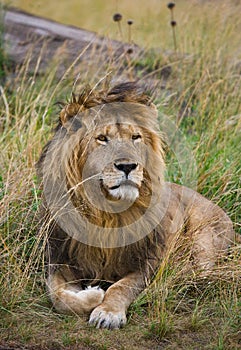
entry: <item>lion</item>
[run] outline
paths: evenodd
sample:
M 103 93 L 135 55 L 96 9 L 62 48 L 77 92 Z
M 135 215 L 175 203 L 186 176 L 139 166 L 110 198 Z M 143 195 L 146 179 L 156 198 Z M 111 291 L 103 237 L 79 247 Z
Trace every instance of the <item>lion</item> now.
M 191 246 L 190 264 L 199 271 L 208 274 L 220 256 L 227 250 L 235 235 L 231 221 L 221 208 L 191 189 L 172 183 L 166 182 L 164 178 L 165 166 L 163 141 L 159 128 L 157 110 L 150 98 L 133 81 L 117 85 L 113 89 L 96 92 L 87 87 L 79 96 L 73 95 L 71 102 L 62 106 L 59 124 L 53 137 L 45 147 L 37 165 L 39 176 L 43 183 L 43 202 L 42 215 L 47 233 L 47 243 L 46 254 L 48 265 L 47 288 L 54 307 L 58 312 L 70 314 L 89 314 L 89 324 L 99 328 L 116 329 L 124 326 L 127 321 L 126 313 L 130 305 L 150 282 L 171 245 L 180 235 L 186 237 Z

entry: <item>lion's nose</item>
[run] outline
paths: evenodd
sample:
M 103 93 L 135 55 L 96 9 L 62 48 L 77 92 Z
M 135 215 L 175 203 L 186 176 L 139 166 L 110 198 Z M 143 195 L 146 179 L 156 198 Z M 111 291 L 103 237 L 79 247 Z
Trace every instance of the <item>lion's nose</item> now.
M 137 164 L 135 163 L 122 163 L 118 164 L 114 163 L 115 167 L 119 170 L 124 172 L 128 178 L 129 173 L 133 170 L 137 168 Z

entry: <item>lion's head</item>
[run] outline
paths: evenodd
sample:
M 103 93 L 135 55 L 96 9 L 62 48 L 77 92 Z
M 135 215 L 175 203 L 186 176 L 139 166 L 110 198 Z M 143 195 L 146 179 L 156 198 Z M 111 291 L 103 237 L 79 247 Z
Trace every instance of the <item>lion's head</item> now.
M 72 153 L 69 157 L 66 169 L 70 186 L 78 192 L 83 186 L 75 186 L 89 181 L 93 190 L 93 182 L 101 189 L 101 193 L 110 201 L 120 201 L 135 202 L 138 198 L 143 200 L 142 196 L 147 196 L 147 188 L 151 193 L 155 180 L 159 183 L 162 177 L 164 164 L 161 144 L 158 132 L 157 113 L 156 108 L 150 102 L 145 95 L 139 93 L 135 85 L 128 84 L 114 89 L 100 99 L 100 96 L 93 98 L 90 93 L 83 104 L 83 96 L 66 105 L 61 112 L 61 125 L 67 131 L 66 140 L 69 149 L 72 148 Z M 150 173 L 158 176 L 151 179 Z

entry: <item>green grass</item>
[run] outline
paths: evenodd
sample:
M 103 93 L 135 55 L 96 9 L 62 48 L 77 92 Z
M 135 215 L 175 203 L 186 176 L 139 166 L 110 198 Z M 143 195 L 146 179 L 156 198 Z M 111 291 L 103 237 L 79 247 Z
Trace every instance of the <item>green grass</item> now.
M 159 346 L 165 349 L 239 349 L 241 340 L 240 327 L 241 306 L 240 301 L 240 245 L 230 250 L 230 256 L 218 266 L 210 278 L 200 279 L 185 272 L 188 253 L 180 256 L 178 247 L 174 247 L 172 252 L 163 262 L 156 278 L 148 289 L 134 302 L 129 311 L 129 321 L 125 329 L 113 332 L 96 330 L 87 326 L 85 318 L 59 315 L 53 311 L 45 291 L 43 253 L 43 238 L 37 235 L 38 220 L 37 213 L 41 195 L 35 172 L 35 164 L 43 146 L 49 138 L 58 118 L 58 107 L 53 103 L 70 97 L 73 85 L 73 80 L 71 67 L 60 81 L 56 82 L 54 65 L 50 66 L 46 74 L 38 74 L 38 69 L 30 75 L 28 67 L 30 57 L 26 57 L 26 63 L 19 68 L 14 78 L 10 79 L 1 87 L 0 104 L 0 263 L 0 345 L 31 348 L 35 345 L 41 349 L 154 349 Z M 149 51 L 133 61 L 125 62 L 129 75 L 145 78 L 147 74 L 160 78 L 159 72 L 150 72 L 154 68 L 171 67 L 171 73 L 164 90 L 157 91 L 156 102 L 161 113 L 168 115 L 171 132 L 176 127 L 179 147 L 170 142 L 167 157 L 168 179 L 193 187 L 225 209 L 233 221 L 236 231 L 241 233 L 240 190 L 241 168 L 240 164 L 241 118 L 240 62 L 241 58 L 237 48 L 240 41 L 240 6 L 233 1 L 208 2 L 201 5 L 181 1 L 175 10 L 178 22 L 178 55 L 156 50 Z M 142 19 L 143 25 L 139 24 L 137 37 L 144 38 L 150 48 L 158 44 L 163 49 L 172 50 L 173 46 L 170 26 L 157 19 L 159 12 L 150 7 L 150 13 L 145 14 L 146 4 L 143 0 L 139 16 L 131 11 L 133 4 L 122 10 L 132 14 L 135 23 Z M 87 81 L 93 86 L 112 69 L 111 78 L 118 77 L 118 66 L 98 66 L 93 56 L 93 63 L 83 67 L 75 89 L 81 88 Z M 102 33 L 102 25 L 106 20 L 106 8 L 100 8 L 98 25 Z M 96 25 L 90 10 L 87 28 Z M 190 158 L 194 160 L 196 168 L 189 173 Z M 165 16 L 169 18 L 168 10 L 161 6 Z

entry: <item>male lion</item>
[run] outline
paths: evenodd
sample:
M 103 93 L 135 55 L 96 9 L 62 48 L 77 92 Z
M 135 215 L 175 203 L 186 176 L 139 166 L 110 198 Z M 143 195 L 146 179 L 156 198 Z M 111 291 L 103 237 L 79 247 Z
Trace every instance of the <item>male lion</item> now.
M 156 110 L 149 98 L 133 83 L 120 84 L 109 91 L 95 92 L 87 89 L 77 97 L 73 96 L 72 101 L 64 106 L 60 114 L 60 123 L 52 140 L 46 145 L 38 163 L 39 174 L 43 182 L 43 215 L 48 234 L 46 254 L 48 259 L 48 271 L 47 286 L 54 306 L 59 312 L 77 314 L 90 313 L 89 323 L 99 328 L 112 329 L 122 327 L 126 322 L 126 313 L 130 304 L 145 287 L 154 274 L 167 250 L 179 234 L 184 235 L 190 243 L 191 257 L 190 262 L 202 272 L 211 269 L 219 255 L 226 250 L 234 238 L 232 223 L 222 209 L 192 190 L 175 184 L 165 182 L 163 176 L 165 167 L 162 143 L 160 137 Z

